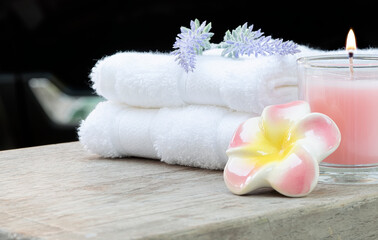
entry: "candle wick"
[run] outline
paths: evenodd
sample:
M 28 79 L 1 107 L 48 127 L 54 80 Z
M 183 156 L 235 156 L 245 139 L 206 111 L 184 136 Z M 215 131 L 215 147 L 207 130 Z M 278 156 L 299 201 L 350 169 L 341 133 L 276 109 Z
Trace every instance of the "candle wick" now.
M 354 54 L 351 50 L 348 54 L 349 56 L 349 66 L 351 77 L 352 80 L 354 75 L 353 62 L 353 58 Z

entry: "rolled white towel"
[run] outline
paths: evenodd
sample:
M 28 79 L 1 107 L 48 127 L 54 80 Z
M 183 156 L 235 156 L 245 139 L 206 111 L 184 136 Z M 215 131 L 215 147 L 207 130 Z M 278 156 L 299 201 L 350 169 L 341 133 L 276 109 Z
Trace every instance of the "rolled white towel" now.
M 233 59 L 221 56 L 221 49 L 215 49 L 207 51 L 202 55 L 197 57 L 196 69 L 192 72 L 186 73 L 175 61 L 175 56 L 161 53 L 145 52 L 121 52 L 105 58 L 97 62 L 90 75 L 93 86 L 97 93 L 107 99 L 124 103 L 131 106 L 147 108 L 156 108 L 182 106 L 186 104 L 198 104 L 224 106 L 234 110 L 259 114 L 265 106 L 275 104 L 292 101 L 297 99 L 296 59 L 300 56 L 319 53 L 320 52 L 300 45 L 301 53 L 296 55 L 278 56 L 242 57 L 238 59 Z
M 160 159 L 166 163 L 213 169 L 222 169 L 227 161 L 226 150 L 234 132 L 241 123 L 254 115 L 245 113 L 235 112 L 222 107 L 192 105 L 184 107 L 155 109 L 147 109 L 133 108 L 123 104 L 108 101 L 100 103 L 90 115 L 82 122 L 78 132 L 80 141 L 87 150 L 105 157 L 122 157 L 133 156 Z

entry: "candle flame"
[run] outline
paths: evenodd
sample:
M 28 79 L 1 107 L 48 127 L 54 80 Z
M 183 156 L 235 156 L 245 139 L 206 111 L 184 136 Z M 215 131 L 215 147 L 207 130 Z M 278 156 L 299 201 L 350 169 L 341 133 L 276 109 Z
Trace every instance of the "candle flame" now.
M 356 40 L 355 35 L 352 29 L 350 29 L 347 36 L 346 45 L 346 50 L 348 51 L 352 51 L 356 50 Z

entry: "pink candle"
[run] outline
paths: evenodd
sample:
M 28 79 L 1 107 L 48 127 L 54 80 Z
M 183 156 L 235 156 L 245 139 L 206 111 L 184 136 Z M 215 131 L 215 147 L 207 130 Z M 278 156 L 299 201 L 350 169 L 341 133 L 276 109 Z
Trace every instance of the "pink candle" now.
M 339 147 L 336 151 L 323 161 L 324 165 L 336 167 L 378 167 L 378 56 L 369 55 L 353 56 L 353 63 L 346 53 L 345 55 L 328 55 L 303 58 L 298 60 L 299 72 L 299 78 L 300 98 L 309 102 L 312 112 L 320 112 L 330 117 L 337 125 L 341 133 L 341 142 Z
M 368 73 L 364 71 L 360 74 L 359 69 L 354 69 L 355 72 L 352 80 L 348 74 L 344 75 L 324 74 L 311 76 L 306 81 L 306 86 L 303 98 L 310 103 L 312 112 L 320 112 L 325 114 L 335 121 L 341 132 L 341 143 L 338 149 L 326 159 L 323 162 L 332 164 L 353 166 L 358 165 L 373 165 L 378 164 L 378 69 L 375 70 L 377 74 Z
M 320 112 L 330 117 L 337 125 L 341 134 L 341 141 L 338 149 L 321 163 L 320 169 L 324 182 L 341 183 L 356 183 L 361 184 L 378 183 L 378 55 L 354 55 L 356 44 L 354 33 L 350 29 L 347 38 L 345 54 L 316 56 L 298 59 L 299 87 L 299 97 L 309 102 L 312 112 Z

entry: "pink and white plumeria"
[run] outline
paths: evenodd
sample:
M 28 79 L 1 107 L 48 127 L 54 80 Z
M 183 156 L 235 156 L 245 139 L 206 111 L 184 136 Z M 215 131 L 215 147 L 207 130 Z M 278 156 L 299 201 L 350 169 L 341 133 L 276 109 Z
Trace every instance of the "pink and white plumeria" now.
M 267 106 L 260 117 L 252 118 L 241 124 L 236 131 L 227 151 L 229 158 L 224 171 L 224 180 L 229 190 L 233 193 L 239 195 L 246 194 L 263 187 L 270 187 L 284 195 L 292 197 L 306 196 L 313 190 L 317 183 L 319 174 L 319 163 L 337 149 L 340 143 L 341 137 L 338 127 L 328 116 L 320 113 L 311 113 L 309 104 L 304 101 L 297 101 L 286 104 Z

